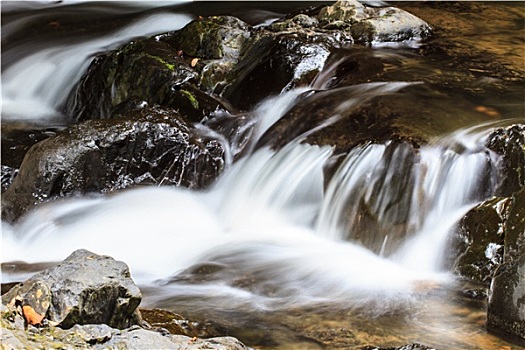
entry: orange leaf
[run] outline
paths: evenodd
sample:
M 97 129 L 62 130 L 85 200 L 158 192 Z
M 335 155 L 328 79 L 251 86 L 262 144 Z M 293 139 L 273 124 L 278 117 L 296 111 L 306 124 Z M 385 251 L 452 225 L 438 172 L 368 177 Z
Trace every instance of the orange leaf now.
M 26 305 L 22 307 L 23 314 L 27 321 L 29 325 L 40 325 L 44 317 L 36 312 L 31 306 Z
M 200 59 L 199 58 L 195 58 L 191 60 L 191 66 L 192 68 L 195 67 Z

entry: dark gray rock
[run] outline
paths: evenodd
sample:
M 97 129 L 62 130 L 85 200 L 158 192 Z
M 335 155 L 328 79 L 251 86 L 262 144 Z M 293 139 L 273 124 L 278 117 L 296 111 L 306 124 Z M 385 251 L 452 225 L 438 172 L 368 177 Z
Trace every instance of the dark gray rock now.
M 505 175 L 498 187 L 497 191 L 497 195 L 502 196 L 510 196 L 515 192 L 525 187 L 525 124 L 516 124 L 509 127 L 499 128 L 489 135 L 487 142 L 487 146 L 502 157 L 501 166 Z
M 464 216 L 459 224 L 459 230 L 456 244 L 454 250 L 459 251 L 459 257 L 457 257 L 454 266 L 454 271 L 458 274 L 488 287 L 490 284 L 495 270 L 503 261 L 504 249 L 505 244 L 504 241 L 507 234 L 507 221 L 509 217 L 509 209 L 512 205 L 512 199 L 505 197 L 496 197 L 482 203 L 471 210 Z
M 145 106 L 159 105 L 174 109 L 194 122 L 198 122 L 216 110 L 224 107 L 219 101 L 197 89 L 195 84 L 199 74 L 191 67 L 191 59 L 182 57 L 183 54 L 177 51 L 167 43 L 154 38 L 150 38 L 129 43 L 121 48 L 96 57 L 87 71 L 73 90 L 68 98 L 66 110 L 66 114 L 77 120 L 85 120 L 111 118 L 127 113 L 132 109 L 139 109 Z
M 504 262 L 510 262 L 516 259 L 525 252 L 525 188 L 512 195 L 512 200 L 510 208 L 509 207 L 508 218 L 505 227 L 505 237 L 504 242 L 505 246 L 504 251 Z
M 220 142 L 208 136 L 206 132 L 191 126 L 186 119 L 172 110 L 156 108 L 148 108 L 136 111 L 125 118 L 87 121 L 70 127 L 63 132 L 34 145 L 27 154 L 21 166 L 19 174 L 2 197 L 2 212 L 4 220 L 14 221 L 37 204 L 56 198 L 94 192 L 108 193 L 139 184 L 172 185 L 194 188 L 202 188 L 208 185 L 221 173 L 224 163 L 224 150 Z
M 85 250 L 77 250 L 61 263 L 40 273 L 35 275 L 25 282 L 14 287 L 3 296 L 3 304 L 21 305 L 28 323 L 41 324 L 42 322 L 31 322 L 31 314 L 34 312 L 41 317 L 63 328 L 70 328 L 77 324 L 106 324 L 112 327 L 125 328 L 140 322 L 140 316 L 136 311 L 142 297 L 140 291 L 131 278 L 127 265 L 106 256 L 101 256 Z M 23 307 L 30 307 L 29 312 Z
M 522 254 L 520 257 L 513 261 L 501 265 L 497 270 L 494 277 L 489 298 L 487 321 L 487 329 L 505 339 L 521 346 L 525 346 L 525 254 Z

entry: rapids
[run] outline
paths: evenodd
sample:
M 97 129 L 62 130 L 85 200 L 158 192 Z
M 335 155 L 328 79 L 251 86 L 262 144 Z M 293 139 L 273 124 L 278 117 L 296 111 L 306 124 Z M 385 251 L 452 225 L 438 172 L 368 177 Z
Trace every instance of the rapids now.
M 410 156 L 403 144 L 393 142 L 364 144 L 355 148 L 342 159 L 332 177 L 326 178 L 326 168 L 332 165 L 333 148 L 302 144 L 304 134 L 278 151 L 257 144 L 258 139 L 295 104 L 301 102 L 297 97 L 311 89 L 325 89 L 333 67 L 327 67 L 308 88 L 298 88 L 267 99 L 252 112 L 245 128 L 253 128 L 247 154 L 232 164 L 212 187 L 202 192 L 180 188 L 152 187 L 128 190 L 114 195 L 94 195 L 57 201 L 40 206 L 14 225 L 2 221 L 2 262 L 16 267 L 2 270 L 2 282 L 22 281 L 32 273 L 16 265 L 58 262 L 79 248 L 110 256 L 129 264 L 132 276 L 144 292 L 143 306 L 156 306 L 206 317 L 212 315 L 230 324 L 249 322 L 250 316 L 269 311 L 286 313 L 320 306 L 327 310 L 353 310 L 369 321 L 385 315 L 399 314 L 394 329 L 415 328 L 416 339 L 440 345 L 439 339 L 464 327 L 448 304 L 442 308 L 439 303 L 448 298 L 458 282 L 447 270 L 446 252 L 448 240 L 458 221 L 469 209 L 491 196 L 499 178 L 497 156 L 482 145 L 495 123 L 463 129 L 437 139 L 420 149 L 412 165 L 404 169 L 398 165 Z M 133 21 L 123 22 L 116 30 L 98 34 L 83 41 L 57 39 L 50 43 L 28 40 L 17 45 L 9 45 L 2 53 L 2 123 L 27 123 L 45 126 L 66 125 L 71 122 L 61 111 L 69 92 L 96 54 L 114 48 L 134 38 L 182 28 L 195 15 L 176 12 L 180 2 L 162 2 L 142 8 L 130 2 L 122 5 L 120 13 L 134 13 Z M 371 97 L 394 92 L 418 83 L 399 81 L 362 84 L 352 87 L 348 108 L 358 105 Z M 81 6 L 84 2 L 65 2 L 59 5 L 40 2 L 1 4 L 7 14 L 27 11 L 37 18 L 35 10 Z M 380 226 L 373 239 L 363 239 L 362 212 L 355 203 L 364 203 L 376 213 Z M 402 206 L 391 204 L 397 179 L 407 176 L 413 185 Z M 31 23 L 32 18 L 14 15 L 3 27 L 15 31 Z M 408 224 L 392 233 L 390 220 L 406 214 Z M 263 23 L 279 13 L 259 11 L 257 17 Z M 171 12 L 156 12 L 155 6 L 168 6 Z M 335 113 L 321 129 L 338 119 Z M 419 313 L 427 313 L 423 320 L 417 317 Z M 10 38 L 4 29 L 2 40 Z M 229 153 L 237 154 L 232 144 Z

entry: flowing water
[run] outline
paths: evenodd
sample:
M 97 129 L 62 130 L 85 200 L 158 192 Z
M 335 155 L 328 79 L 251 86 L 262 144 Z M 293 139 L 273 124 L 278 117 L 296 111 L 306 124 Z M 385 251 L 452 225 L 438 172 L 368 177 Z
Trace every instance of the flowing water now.
M 114 195 L 69 199 L 42 206 L 13 226 L 2 222 L 2 282 L 19 281 L 33 273 L 30 263 L 41 269 L 44 263 L 61 261 L 76 249 L 83 248 L 125 261 L 144 293 L 143 306 L 166 308 L 203 322 L 214 322 L 219 328 L 258 348 L 296 349 L 341 348 L 372 344 L 392 346 L 418 342 L 444 349 L 487 349 L 511 346 L 484 331 L 484 303 L 465 299 L 460 292 L 465 286 L 447 271 L 445 258 L 448 239 L 458 220 L 471 208 L 488 197 L 499 179 L 497 156 L 482 145 L 495 124 L 489 123 L 442 136 L 420 149 L 415 161 L 405 144 L 392 142 L 366 144 L 355 148 L 343 158 L 330 180 L 324 171 L 332 164 L 334 148 L 301 144 L 301 137 L 276 152 L 266 147 L 256 148 L 230 166 L 219 180 L 207 191 L 152 187 L 130 190 Z M 132 38 L 180 28 L 194 17 L 186 6 L 172 4 L 161 11 L 150 4 L 141 7 L 136 3 L 112 4 L 113 12 L 104 14 L 109 29 L 81 39 L 58 35 L 49 39 L 47 32 L 14 40 L 41 19 L 64 18 L 73 10 L 88 18 L 103 10 L 89 2 L 53 3 L 3 4 L 2 127 L 21 123 L 49 127 L 71 123 L 60 111 L 65 99 L 96 53 L 116 47 Z M 253 111 L 251 145 L 294 104 L 307 88 L 299 88 L 268 99 Z M 358 105 L 368 98 L 397 91 L 413 83 L 385 82 L 354 86 L 352 103 Z M 261 22 L 279 16 L 275 4 L 264 10 L 243 9 L 245 16 Z M 365 236 L 364 208 L 377 217 L 378 234 Z M 403 197 L 398 201 L 400 177 L 412 186 L 402 189 Z M 506 106 L 510 120 L 522 111 Z M 313 85 L 324 89 L 322 73 Z M 405 225 L 395 225 L 399 217 L 405 218 Z M 235 3 L 230 10 L 240 11 Z

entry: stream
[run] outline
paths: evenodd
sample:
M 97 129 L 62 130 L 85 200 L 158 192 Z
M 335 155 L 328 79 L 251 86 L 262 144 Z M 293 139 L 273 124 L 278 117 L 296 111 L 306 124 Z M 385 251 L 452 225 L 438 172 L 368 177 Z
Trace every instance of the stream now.
M 350 349 L 365 345 L 390 346 L 419 343 L 438 349 L 518 349 L 485 331 L 486 301 L 469 298 L 464 291 L 478 288 L 451 274 L 447 256 L 449 239 L 458 222 L 471 208 L 493 195 L 490 191 L 479 191 L 481 182 L 492 189 L 502 175 L 498 171 L 498 156 L 483 145 L 492 128 L 523 121 L 523 85 L 508 83 L 506 96 L 488 92 L 475 100 L 458 92 L 457 101 L 450 100 L 444 110 L 462 109 L 465 98 L 474 106 L 486 106 L 473 119 L 451 118 L 449 131 L 419 149 L 419 161 L 400 172 L 399 165 L 407 155 L 402 145 L 391 142 L 359 144 L 341 158 L 329 182 L 324 170 L 332 165 L 333 147 L 303 144 L 304 134 L 277 151 L 259 145 L 230 165 L 212 187 L 200 191 L 170 187 L 144 187 L 106 196 L 95 195 L 57 201 L 38 208 L 13 225 L 2 222 L 2 283 L 21 281 L 50 264 L 61 260 L 80 247 L 126 262 L 144 295 L 141 307 L 163 308 L 212 326 L 222 335 L 232 335 L 256 349 Z M 199 15 L 231 13 L 254 25 L 273 20 L 305 4 L 283 2 L 207 3 L 182 1 L 128 2 L 61 1 L 9 2 L 2 2 L 2 133 L 27 129 L 59 130 L 74 122 L 62 110 L 70 91 L 86 70 L 94 56 L 137 38 L 181 28 Z M 416 47 L 366 47 L 357 54 L 383 58 L 389 63 L 391 82 L 361 82 L 350 91 L 356 103 L 374 96 L 390 94 L 421 83 L 419 78 L 454 65 L 446 57 L 432 56 L 426 61 Z M 254 108 L 252 146 L 277 121 L 298 102 L 308 87 L 299 87 L 268 98 Z M 361 238 L 364 223 L 357 202 L 371 206 L 381 222 L 404 214 L 408 219 L 405 227 L 385 227 L 372 238 Z M 508 25 L 487 26 L 477 35 L 488 43 L 513 36 L 515 22 Z M 407 172 L 413 185 L 402 206 L 391 206 L 397 179 Z M 327 66 L 315 82 L 315 89 L 323 89 L 333 67 Z

